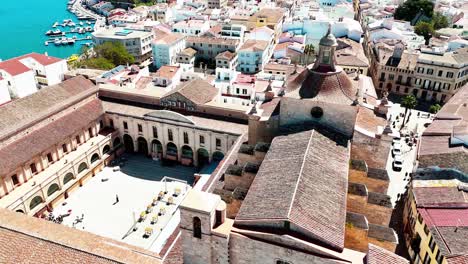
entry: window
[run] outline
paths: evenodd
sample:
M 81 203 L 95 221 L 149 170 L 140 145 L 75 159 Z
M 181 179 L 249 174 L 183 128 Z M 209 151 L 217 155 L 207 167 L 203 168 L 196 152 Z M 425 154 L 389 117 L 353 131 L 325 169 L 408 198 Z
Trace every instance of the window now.
M 141 133 L 142 133 L 142 125 L 140 124 L 136 125 L 138 126 L 138 132 Z
M 453 72 L 447 72 L 446 77 L 449 78 L 453 78 Z
M 197 238 L 202 238 L 201 226 L 201 222 L 200 218 L 196 217 L 194 217 L 193 220 L 193 236 Z
M 37 173 L 37 170 L 36 165 L 37 164 L 34 163 L 30 164 L 31 173 L 33 174 Z
M 205 144 L 205 140 L 204 136 L 200 135 L 199 137 L 200 145 L 201 145 Z
M 431 261 L 431 259 L 428 253 L 429 252 L 426 252 L 423 262 L 423 264 L 429 264 Z
M 385 79 L 385 73 L 381 73 L 380 79 L 383 80 Z
M 428 225 L 424 225 L 424 231 L 427 237 L 428 234 L 429 236 L 429 230 L 427 226 Z
M 422 223 L 423 222 L 423 218 L 422 218 L 421 214 L 418 213 L 418 219 L 419 223 Z
M 437 250 L 437 252 L 436 257 L 435 257 L 438 264 L 441 264 L 443 259 L 443 255 L 442 257 L 440 250 Z
M 48 153 L 47 156 L 48 162 L 51 163 L 53 162 L 53 158 L 51 153 Z
M 393 74 L 389 74 L 389 80 L 394 80 L 394 75 Z
M 62 147 L 63 153 L 67 153 L 68 152 L 67 145 L 66 144 L 62 144 Z
M 75 139 L 76 139 L 77 144 L 80 144 L 81 143 L 80 138 L 80 137 L 78 134 Z
M 400 75 L 398 75 L 397 80 L 398 83 L 401 83 L 402 80 L 402 76 Z
M 114 124 L 112 119 L 110 119 L 110 127 L 113 128 L 114 128 Z
M 276 264 L 290 264 L 292 263 L 284 260 L 276 260 Z
M 168 139 L 169 141 L 173 141 L 173 134 L 171 129 L 168 129 Z
M 434 252 L 435 246 L 435 242 L 432 236 L 431 237 L 429 241 L 429 246 L 432 252 Z
M 442 70 L 439 70 L 438 75 L 439 77 L 442 76 L 443 72 Z
M 89 137 L 93 137 L 94 136 L 92 130 L 92 128 L 88 128 Z
M 158 138 L 158 136 L 157 127 L 153 126 L 152 128 L 153 136 L 154 138 Z
M 183 132 L 183 136 L 184 144 L 189 144 L 188 132 L 187 134 L 187 132 Z
M 19 183 L 19 182 L 18 178 L 16 174 L 15 174 L 11 176 L 11 179 L 14 186 L 18 185 Z
M 127 130 L 128 129 L 128 125 L 127 122 L 124 121 L 123 124 L 124 130 Z
M 433 69 L 427 69 L 427 74 L 432 75 L 434 71 Z
M 221 140 L 218 138 L 216 138 L 216 146 L 217 148 L 221 147 Z
M 247 89 L 243 89 L 242 92 L 245 96 L 247 93 Z

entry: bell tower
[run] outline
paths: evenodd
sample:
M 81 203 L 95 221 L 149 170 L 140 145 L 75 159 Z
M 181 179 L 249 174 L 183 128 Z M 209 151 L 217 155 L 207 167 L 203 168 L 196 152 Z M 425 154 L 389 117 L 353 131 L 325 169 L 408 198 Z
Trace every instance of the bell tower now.
M 319 45 L 319 49 L 318 56 L 313 66 L 313 70 L 319 72 L 332 72 L 336 71 L 336 65 L 334 53 L 338 45 L 335 36 L 331 32 L 331 24 L 329 24 L 328 30 L 325 36 L 320 39 Z

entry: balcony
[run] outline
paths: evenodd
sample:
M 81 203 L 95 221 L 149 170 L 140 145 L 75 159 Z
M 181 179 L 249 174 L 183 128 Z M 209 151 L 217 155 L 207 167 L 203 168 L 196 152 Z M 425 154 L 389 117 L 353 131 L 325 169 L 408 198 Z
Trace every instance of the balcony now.
M 48 81 L 46 77 L 47 76 L 40 75 L 36 75 L 35 78 L 36 80 L 39 84 L 48 85 Z

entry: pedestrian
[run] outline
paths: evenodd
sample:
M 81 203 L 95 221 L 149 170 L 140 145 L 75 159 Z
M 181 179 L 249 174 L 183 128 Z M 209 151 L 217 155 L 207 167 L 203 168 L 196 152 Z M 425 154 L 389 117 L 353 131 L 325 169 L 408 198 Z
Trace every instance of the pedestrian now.
M 116 196 L 116 203 L 120 202 L 119 201 L 119 198 L 117 194 Z

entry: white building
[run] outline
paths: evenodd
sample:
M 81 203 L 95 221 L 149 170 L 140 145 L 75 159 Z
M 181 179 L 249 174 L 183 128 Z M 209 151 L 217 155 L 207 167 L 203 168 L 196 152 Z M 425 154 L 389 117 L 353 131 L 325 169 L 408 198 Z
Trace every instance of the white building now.
M 11 101 L 11 97 L 8 89 L 6 80 L 1 77 L 0 78 L 0 106 L 10 101 Z
M 132 30 L 115 27 L 109 27 L 92 33 L 92 36 L 94 45 L 99 45 L 105 42 L 120 42 L 135 59 L 135 62 L 139 63 L 144 61 L 151 56 L 151 42 L 153 39 L 153 32 Z
M 204 33 L 210 29 L 209 21 L 205 20 L 190 20 L 186 21 L 181 21 L 173 25 L 172 30 L 173 28 L 173 32 L 181 33 L 188 36 L 196 36 L 200 35 Z
M 172 65 L 176 63 L 177 55 L 180 52 L 185 48 L 185 36 L 181 34 L 175 33 L 169 33 L 153 41 L 152 45 L 153 63 L 155 67 L 159 68 L 165 65 Z
M 176 66 L 170 66 L 164 65 L 156 72 L 155 77 L 153 80 L 153 84 L 156 86 L 163 87 L 167 89 L 168 91 L 173 89 L 174 88 L 180 83 L 182 71 L 180 67 Z
M 43 86 L 58 84 L 64 80 L 64 74 L 68 71 L 67 62 L 63 59 L 57 58 L 35 53 L 31 53 L 2 62 L 0 62 L 0 78 L 3 79 L 3 86 L 6 86 L 12 98 L 22 98 L 35 92 Z

